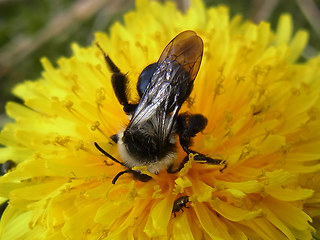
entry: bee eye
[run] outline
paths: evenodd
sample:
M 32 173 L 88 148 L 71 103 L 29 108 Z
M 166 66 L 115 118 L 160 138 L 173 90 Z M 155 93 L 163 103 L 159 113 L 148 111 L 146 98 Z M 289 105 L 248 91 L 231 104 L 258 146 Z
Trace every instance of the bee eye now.
M 157 63 L 153 63 L 153 64 L 148 65 L 141 73 L 138 80 L 137 85 L 137 89 L 140 97 L 142 97 L 142 96 L 146 89 L 152 77 L 157 65 Z

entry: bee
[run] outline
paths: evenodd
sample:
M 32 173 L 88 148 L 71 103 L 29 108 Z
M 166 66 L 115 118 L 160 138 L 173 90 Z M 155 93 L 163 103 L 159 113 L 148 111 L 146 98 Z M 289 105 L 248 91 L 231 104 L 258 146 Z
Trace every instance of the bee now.
M 114 184 L 120 176 L 126 173 L 132 173 L 133 177 L 141 181 L 146 182 L 152 179 L 152 177 L 137 170 L 131 170 L 135 167 L 146 167 L 148 172 L 152 174 L 158 174 L 160 170 L 164 169 L 171 173 L 175 173 L 181 170 L 186 162 L 189 160 L 189 154 L 195 154 L 194 160 L 203 163 L 218 165 L 225 162 L 220 159 L 213 159 L 195 151 L 190 149 L 192 143 L 192 139 L 198 133 L 205 129 L 207 122 L 207 118 L 200 114 L 195 114 L 185 113 L 179 114 L 180 108 L 190 95 L 192 91 L 195 79 L 199 70 L 203 53 L 203 40 L 193 31 L 189 30 L 180 33 L 165 47 L 158 61 L 147 66 L 141 73 L 138 79 L 137 85 L 137 89 L 140 99 L 138 103 L 129 103 L 129 97 L 128 80 L 126 75 L 122 73 L 109 56 L 105 54 L 101 47 L 97 44 L 103 54 L 108 67 L 112 73 L 112 77 L 111 81 L 115 94 L 125 113 L 131 117 L 126 129 L 110 137 L 117 144 L 121 162 L 102 149 L 96 142 L 94 143 L 97 149 L 116 163 L 123 165 L 126 169 L 115 176 L 112 182 Z M 174 161 L 176 157 L 177 145 L 177 136 L 179 139 L 180 144 L 187 155 L 182 162 L 178 166 L 174 167 Z
M 172 210 L 172 212 L 174 215 L 175 218 L 176 216 L 176 212 L 179 212 L 181 210 L 183 213 L 183 207 L 188 208 L 186 205 L 189 201 L 189 196 L 182 196 L 178 198 L 174 201 L 174 202 Z

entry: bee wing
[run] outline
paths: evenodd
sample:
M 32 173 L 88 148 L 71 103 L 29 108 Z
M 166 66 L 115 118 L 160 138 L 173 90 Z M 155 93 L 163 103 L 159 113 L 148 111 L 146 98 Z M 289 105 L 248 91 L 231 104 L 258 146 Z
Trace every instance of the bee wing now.
M 158 62 L 162 62 L 166 60 L 175 61 L 185 68 L 187 72 L 189 72 L 190 76 L 190 80 L 193 81 L 197 74 L 200 67 L 201 62 L 203 53 L 203 40 L 193 31 L 189 30 L 181 33 L 176 36 L 166 47 L 162 53 L 160 57 Z
M 198 72 L 202 58 L 203 48 L 203 43 L 201 38 L 192 31 L 185 31 L 176 36 L 166 47 L 160 57 L 157 63 L 157 66 L 145 91 L 140 100 L 136 110 L 132 117 L 128 127 L 139 124 L 151 119 L 154 132 L 158 137 L 164 141 L 169 137 L 176 117 L 183 103 L 189 96 L 193 87 L 193 82 Z

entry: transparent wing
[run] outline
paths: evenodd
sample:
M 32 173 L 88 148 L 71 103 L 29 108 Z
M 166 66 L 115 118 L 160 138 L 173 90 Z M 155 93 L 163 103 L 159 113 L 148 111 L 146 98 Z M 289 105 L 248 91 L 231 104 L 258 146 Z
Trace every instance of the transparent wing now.
M 203 42 L 201 38 L 193 31 L 188 30 L 181 33 L 174 38 L 166 47 L 159 58 L 158 62 L 168 61 L 173 61 L 179 63 L 190 75 L 190 81 L 194 80 L 199 70 L 202 58 L 203 52 Z
M 198 72 L 202 58 L 203 48 L 203 43 L 201 38 L 192 31 L 185 31 L 176 36 L 166 47 L 158 60 L 157 65 L 150 81 L 145 91 L 140 100 L 136 110 L 132 117 L 128 127 L 142 124 L 146 121 L 151 121 L 153 126 L 154 132 L 158 137 L 164 141 L 169 137 L 176 117 L 182 104 L 189 96 L 193 87 L 193 82 Z

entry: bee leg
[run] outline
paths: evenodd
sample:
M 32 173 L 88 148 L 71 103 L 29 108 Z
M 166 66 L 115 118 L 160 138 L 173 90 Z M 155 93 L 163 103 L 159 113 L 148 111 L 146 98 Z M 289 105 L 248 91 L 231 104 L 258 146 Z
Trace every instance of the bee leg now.
M 184 150 L 184 151 L 189 154 L 193 151 L 188 148 L 192 145 L 192 138 L 196 136 L 196 134 L 202 131 L 206 126 L 208 121 L 203 115 L 199 114 L 190 115 L 186 113 L 185 113 L 178 115 L 177 124 L 177 129 L 179 136 L 180 143 Z
M 98 43 L 96 43 L 96 44 L 103 54 L 108 67 L 111 71 L 113 73 L 112 76 L 112 80 L 111 78 L 113 88 L 116 96 L 120 104 L 123 105 L 123 110 L 127 113 L 125 114 L 131 115 L 135 110 L 137 106 L 137 104 L 132 104 L 128 102 L 129 97 L 128 80 L 125 74 L 121 73 L 120 69 L 118 68 L 108 55 L 107 56 Z
M 127 75 L 122 74 L 120 71 L 108 56 L 105 57 L 107 64 L 108 62 L 109 67 L 113 73 L 111 81 L 112 81 L 112 85 L 117 98 L 120 104 L 123 105 L 123 109 L 126 113 L 131 115 L 135 110 L 137 106 L 137 104 L 130 104 L 128 101 L 129 97 L 128 80 L 126 76 Z
M 112 184 L 115 184 L 119 177 L 126 173 L 128 173 L 132 174 L 134 178 L 138 180 L 143 182 L 147 182 L 151 180 L 153 178 L 145 174 L 140 173 L 130 169 L 128 169 L 123 171 L 122 171 L 117 174 L 112 181 Z
M 196 136 L 196 134 L 204 130 L 208 122 L 206 118 L 201 114 L 197 114 L 191 115 L 185 113 L 179 115 L 177 121 L 177 131 L 179 135 L 180 146 L 181 145 L 183 149 L 188 155 L 181 163 L 178 169 L 182 169 L 185 163 L 189 161 L 189 154 L 197 154 L 194 156 L 194 160 L 200 162 L 198 163 L 203 163 L 207 164 L 216 165 L 224 164 L 224 160 L 220 159 L 213 159 L 193 150 L 189 149 L 192 145 L 192 138 Z
M 134 178 L 138 180 L 143 182 L 147 182 L 151 180 L 153 178 L 150 176 L 145 174 L 132 170 L 130 170 Z
M 110 137 L 111 139 L 114 143 L 118 143 L 119 138 L 117 134 L 115 134 Z

